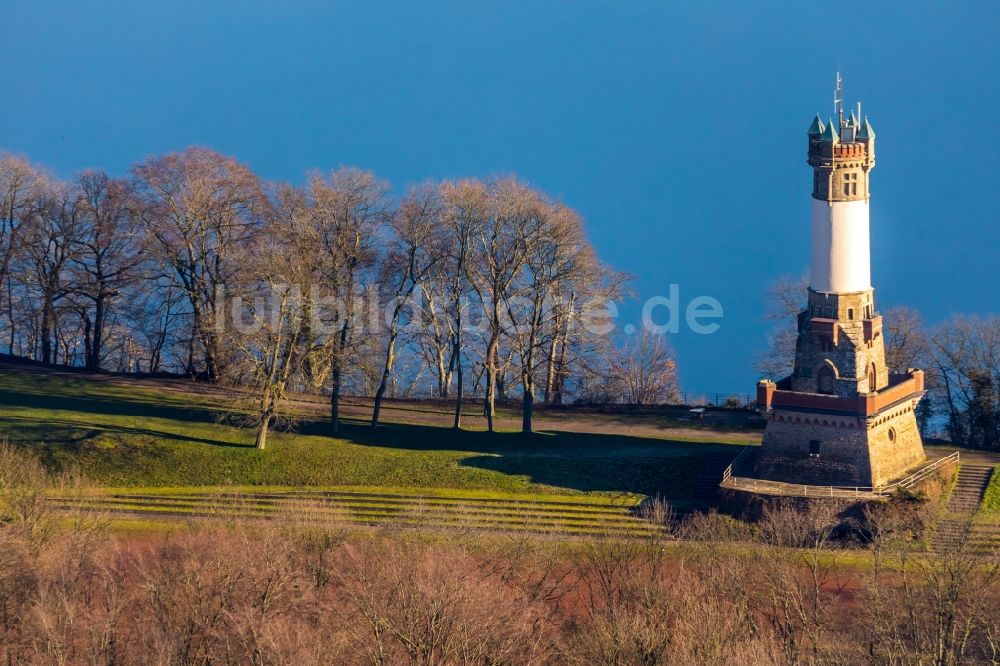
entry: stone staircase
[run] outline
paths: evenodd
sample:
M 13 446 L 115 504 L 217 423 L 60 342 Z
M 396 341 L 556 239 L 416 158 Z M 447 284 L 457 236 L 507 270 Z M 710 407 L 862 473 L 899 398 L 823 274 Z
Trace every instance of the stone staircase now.
M 991 530 L 983 531 L 981 526 L 973 526 L 972 520 L 979 507 L 994 470 L 994 465 L 964 463 L 960 466 L 955 485 L 946 507 L 947 514 L 937 521 L 931 544 L 932 551 L 940 553 L 961 549 L 970 539 L 980 546 L 981 536 L 988 537 L 985 542 L 992 540 Z
M 975 513 L 978 509 L 984 493 L 989 482 L 993 471 L 993 466 L 986 464 L 972 464 L 966 463 L 961 465 L 956 483 L 948 503 L 949 511 L 964 513 Z

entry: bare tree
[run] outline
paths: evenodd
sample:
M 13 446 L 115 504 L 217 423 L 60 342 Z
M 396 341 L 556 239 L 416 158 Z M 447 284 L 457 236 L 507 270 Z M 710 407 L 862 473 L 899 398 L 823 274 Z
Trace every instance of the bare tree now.
M 836 600 L 836 588 L 832 586 L 838 551 L 830 547 L 834 532 L 840 522 L 838 515 L 846 507 L 834 501 L 804 503 L 800 506 L 781 504 L 766 506 L 760 525 L 759 539 L 761 543 L 752 554 L 756 563 L 746 583 L 756 588 L 754 604 L 781 643 L 788 663 L 799 663 L 805 660 L 820 661 L 825 641 L 831 630 L 831 612 Z M 791 557 L 788 549 L 795 549 Z
M 200 343 L 204 359 L 206 376 L 211 380 L 219 378 L 225 362 L 225 352 L 220 343 L 221 322 L 217 322 L 217 299 L 235 279 L 240 265 L 230 259 L 237 248 L 252 237 L 259 224 L 265 203 L 258 178 L 245 166 L 233 159 L 204 148 L 189 148 L 181 152 L 148 159 L 134 168 L 137 189 L 145 201 L 138 211 L 145 229 L 150 253 L 169 270 L 191 306 L 191 344 Z
M 389 292 L 391 312 L 389 316 L 385 360 L 379 384 L 375 394 L 371 426 L 378 426 L 381 406 L 395 362 L 396 345 L 399 334 L 402 314 L 417 285 L 423 283 L 443 255 L 444 243 L 441 220 L 442 210 L 439 194 L 436 187 L 426 186 L 411 190 L 390 222 L 393 233 L 389 251 L 383 261 L 383 283 Z
M 355 651 L 371 664 L 411 663 L 422 664 L 545 663 L 553 658 L 546 636 L 548 628 L 542 604 L 487 574 L 459 549 L 433 550 L 422 546 L 403 548 L 395 544 L 381 551 L 347 551 L 345 566 L 336 574 L 343 597 L 337 609 L 356 630 L 352 642 Z
M 949 433 L 953 442 L 974 448 L 1000 450 L 1000 317 L 980 318 L 957 317 L 936 328 L 930 337 L 935 363 L 935 381 L 938 392 L 947 408 Z
M 0 154 L 0 293 L 5 294 L 5 302 L 0 300 L 0 307 L 5 311 L 10 328 L 9 347 L 10 353 L 14 353 L 15 324 L 13 289 L 10 268 L 16 254 L 20 248 L 21 234 L 26 221 L 37 207 L 38 199 L 46 188 L 48 178 L 24 158 L 6 154 Z
M 302 318 L 310 313 L 303 307 L 301 284 L 313 273 L 309 254 L 310 248 L 302 243 L 299 200 L 293 190 L 285 189 L 278 197 L 277 212 L 260 233 L 245 245 L 244 266 L 250 284 L 243 291 L 248 297 L 239 301 L 226 340 L 237 352 L 236 359 L 226 370 L 249 378 L 243 382 L 249 385 L 253 393 L 253 400 L 247 411 L 256 430 L 255 448 L 264 449 L 270 428 L 287 394 L 290 382 L 299 369 L 303 358 L 301 336 L 304 330 Z
M 624 402 L 637 405 L 644 405 L 676 401 L 679 396 L 676 362 L 663 336 L 650 332 L 644 328 L 631 338 L 613 354 L 610 366 L 610 374 L 620 386 Z
M 140 249 L 140 232 L 135 215 L 135 201 L 128 181 L 112 179 L 102 172 L 84 172 L 78 180 L 82 229 L 78 245 L 80 250 L 71 258 L 75 292 L 92 304 L 83 315 L 85 326 L 85 366 L 90 370 L 99 370 L 104 352 L 107 322 L 113 308 L 128 286 L 136 279 L 139 267 L 143 259 Z
M 546 401 L 556 405 L 561 404 L 568 391 L 582 389 L 589 399 L 597 397 L 593 389 L 611 380 L 607 372 L 607 364 L 612 350 L 610 337 L 602 332 L 612 323 L 607 316 L 606 306 L 609 302 L 624 298 L 629 292 L 627 286 L 630 276 L 601 264 L 590 247 L 590 252 L 585 248 L 577 259 L 578 266 L 574 276 L 566 283 L 558 285 L 552 320 L 551 340 L 549 344 L 545 393 Z M 604 391 L 606 397 L 597 401 L 604 401 L 611 395 Z
M 25 239 L 25 255 L 31 267 L 31 285 L 38 292 L 39 314 L 38 341 L 40 345 L 40 361 L 47 365 L 57 362 L 59 325 L 58 316 L 58 304 L 73 290 L 67 275 L 69 264 L 78 248 L 82 227 L 81 220 L 82 212 L 79 198 L 73 188 L 63 183 L 56 183 L 48 186 L 31 213 Z
M 461 428 L 462 402 L 464 395 L 464 376 L 463 367 L 466 304 L 466 297 L 470 291 L 471 265 L 476 241 L 486 224 L 490 209 L 490 195 L 485 183 L 472 179 L 454 182 L 445 182 L 442 186 L 442 196 L 445 207 L 445 222 L 448 234 L 447 241 L 449 247 L 448 262 L 447 308 L 453 332 L 453 350 L 451 358 L 456 378 L 456 398 L 453 428 Z
M 884 316 L 885 358 L 890 371 L 896 373 L 904 373 L 910 368 L 923 368 L 928 366 L 929 345 L 920 314 L 914 309 L 900 306 L 888 308 Z
M 555 302 L 566 293 L 573 293 L 583 275 L 594 267 L 593 254 L 583 235 L 582 222 L 576 212 L 562 205 L 543 203 L 543 213 L 533 222 L 536 227 L 528 229 L 527 251 L 518 292 L 506 301 L 508 315 L 513 325 L 513 347 L 518 352 L 522 393 L 522 431 L 529 434 L 532 430 L 532 417 L 536 389 L 535 378 L 546 341 L 546 333 L 550 336 L 549 351 L 550 376 L 556 374 L 553 367 L 560 329 L 554 327 L 555 318 L 564 304 Z
M 798 334 L 797 321 L 798 314 L 802 310 L 809 282 L 805 276 L 797 278 L 786 276 L 780 278 L 770 286 L 765 296 L 765 306 L 764 321 L 774 322 L 768 337 L 768 348 L 757 358 L 756 367 L 764 376 L 779 379 L 790 375 L 794 366 L 796 343 Z
M 518 181 L 508 178 L 491 184 L 489 213 L 476 238 L 474 258 L 469 267 L 472 286 L 477 292 L 487 325 L 485 356 L 486 390 L 484 408 L 489 432 L 493 432 L 498 378 L 501 368 L 500 346 L 502 337 L 509 326 L 509 317 L 503 304 L 513 296 L 514 284 L 535 241 L 544 215 L 544 205 L 538 193 Z
M 335 329 L 329 340 L 331 350 L 331 432 L 335 434 L 339 431 L 340 418 L 339 409 L 344 376 L 355 320 L 356 287 L 360 274 L 373 265 L 375 259 L 374 246 L 381 238 L 388 211 L 388 185 L 375 177 L 373 173 L 353 168 L 343 168 L 325 177 L 317 173 L 310 176 L 309 185 L 314 208 L 313 218 L 318 246 L 325 254 L 324 281 L 333 293 L 335 301 L 333 311 L 327 314 Z
M 456 368 L 456 362 L 454 338 L 456 334 L 452 319 L 445 308 L 447 301 L 447 287 L 449 280 L 449 257 L 447 253 L 419 283 L 420 299 L 414 306 L 419 308 L 419 315 L 423 324 L 416 334 L 416 345 L 425 365 L 433 371 L 436 381 L 435 396 L 445 399 L 449 397 L 452 381 Z

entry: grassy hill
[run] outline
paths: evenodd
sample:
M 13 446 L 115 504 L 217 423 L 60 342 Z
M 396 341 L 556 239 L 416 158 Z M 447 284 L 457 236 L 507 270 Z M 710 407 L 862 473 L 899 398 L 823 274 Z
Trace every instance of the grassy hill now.
M 77 465 L 90 480 L 109 487 L 179 487 L 199 486 L 419 488 L 542 495 L 609 494 L 663 495 L 681 504 L 692 496 L 702 475 L 715 475 L 739 450 L 733 444 L 752 443 L 755 434 L 701 429 L 651 415 L 605 417 L 592 415 L 550 414 L 539 420 L 546 430 L 526 437 L 516 432 L 455 431 L 434 424 L 435 409 L 401 405 L 386 412 L 393 421 L 372 431 L 364 422 L 365 409 L 354 408 L 337 438 L 328 435 L 322 404 L 302 407 L 303 416 L 293 431 L 275 432 L 266 451 L 254 450 L 252 433 L 220 422 L 219 411 L 229 399 L 224 393 L 200 385 L 79 376 L 7 366 L 0 368 L 0 435 L 17 445 L 33 450 L 53 469 Z M 436 414 L 445 423 L 448 416 L 440 409 Z
M 984 494 L 981 510 L 985 513 L 988 513 L 1000 519 L 1000 472 L 994 470 Z

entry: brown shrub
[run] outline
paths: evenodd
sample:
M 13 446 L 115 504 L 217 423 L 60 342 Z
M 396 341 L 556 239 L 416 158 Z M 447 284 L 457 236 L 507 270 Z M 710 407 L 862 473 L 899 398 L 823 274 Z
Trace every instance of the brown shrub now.
M 351 545 L 344 548 L 342 566 L 335 575 L 338 592 L 332 611 L 354 629 L 350 638 L 350 652 L 372 663 L 456 664 L 545 663 L 552 654 L 553 640 L 546 628 L 544 608 L 485 572 L 475 558 L 460 548 L 444 550 L 425 545 L 389 543 L 360 547 Z

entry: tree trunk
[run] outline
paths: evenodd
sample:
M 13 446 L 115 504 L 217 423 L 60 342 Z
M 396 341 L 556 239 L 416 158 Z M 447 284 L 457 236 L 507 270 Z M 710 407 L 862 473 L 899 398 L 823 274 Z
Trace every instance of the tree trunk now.
M 534 399 L 533 392 L 526 382 L 523 394 L 522 430 L 523 433 L 528 434 L 532 433 L 532 427 L 533 407 Z
M 487 422 L 489 432 L 494 432 L 495 401 L 496 393 L 497 371 L 497 358 L 499 343 L 499 334 L 494 334 L 491 339 L 487 349 L 486 361 L 487 383 L 487 388 L 484 405 L 484 410 Z
M 543 396 L 543 402 L 550 405 L 551 401 L 555 382 L 556 356 L 556 352 L 558 344 L 558 325 L 550 342 L 547 358 L 546 369 L 546 379 Z
M 53 360 L 52 341 L 54 317 L 53 306 L 50 298 L 47 294 L 44 298 L 40 332 L 41 352 L 41 360 L 42 364 L 47 366 L 52 364 Z
M 445 400 L 450 397 L 452 381 L 453 379 L 457 357 L 455 353 L 454 347 L 450 345 L 452 354 L 451 352 L 443 381 L 443 392 L 442 396 Z
M 456 324 L 454 340 L 453 361 L 454 359 L 456 374 L 456 397 L 453 429 L 457 430 L 461 428 L 461 418 L 463 394 L 464 390 L 463 383 L 463 369 L 461 359 L 461 333 L 462 327 L 461 306 L 457 298 L 455 302 L 456 308 Z
M 266 414 L 262 419 L 260 423 L 256 437 L 255 446 L 258 450 L 263 450 L 265 449 L 269 426 L 272 417 L 270 414 Z
M 338 363 L 332 370 L 331 381 L 331 433 L 336 435 L 339 431 L 339 409 L 340 395 L 341 371 Z
M 187 372 L 193 378 L 197 373 L 194 365 L 195 347 L 196 343 L 201 337 L 201 310 L 199 302 L 196 296 L 189 294 L 189 298 L 192 308 L 192 325 L 190 337 L 188 341 L 188 347 Z
M 14 348 L 16 337 L 16 330 L 15 319 L 13 309 L 13 286 L 9 272 L 6 277 L 7 301 L 7 310 L 8 322 L 10 326 L 10 333 L 8 347 L 8 351 L 10 355 L 14 355 Z
M 153 346 L 151 351 L 148 370 L 150 374 L 156 373 L 159 369 L 161 358 L 162 349 L 165 343 L 166 336 L 166 332 L 162 331 L 157 334 L 156 342 Z
M 456 399 L 453 429 L 457 430 L 461 428 L 461 418 L 463 394 L 464 390 L 463 383 L 463 373 L 461 361 L 459 360 L 456 365 Z
M 568 336 L 570 321 L 575 296 L 570 299 L 570 306 L 566 321 L 563 322 L 559 351 L 559 355 L 556 368 L 555 379 L 555 387 L 552 402 L 552 404 L 558 405 L 562 405 L 566 372 L 565 373 L 566 351 L 568 344 Z
M 341 329 L 340 337 L 337 350 L 333 360 L 331 376 L 331 432 L 336 435 L 339 431 L 339 409 L 342 378 L 342 367 L 349 327 L 349 313 Z M 347 307 L 353 307 L 353 304 Z
M 486 418 L 489 432 L 494 432 L 495 387 L 495 372 L 491 369 L 487 369 L 487 385 L 486 394 L 484 400 L 484 414 Z
M 207 379 L 212 382 L 216 382 L 220 376 L 220 370 L 218 361 L 220 356 L 219 351 L 218 338 L 213 331 L 202 331 L 202 340 L 204 347 L 204 354 Z
M 378 426 L 381 407 L 394 362 L 394 346 L 398 334 L 394 323 L 389 339 L 382 377 L 375 395 L 371 425 L 373 429 Z
M 444 348 L 439 347 L 435 349 L 438 379 L 438 397 L 442 399 L 447 399 L 449 390 L 451 366 L 445 366 L 445 355 Z
M 102 293 L 95 301 L 95 311 L 91 334 L 90 354 L 87 360 L 87 370 L 95 372 L 100 370 L 101 356 L 103 350 L 104 332 L 104 324 L 106 316 L 106 309 L 105 298 Z
M 379 423 L 380 413 L 381 407 L 386 389 L 389 376 L 389 370 L 385 369 L 375 395 L 373 409 L 371 424 L 371 428 L 376 428 Z
M 83 326 L 83 335 L 85 366 L 88 370 L 91 370 L 93 353 L 93 336 L 91 320 L 85 315 L 82 316 Z

